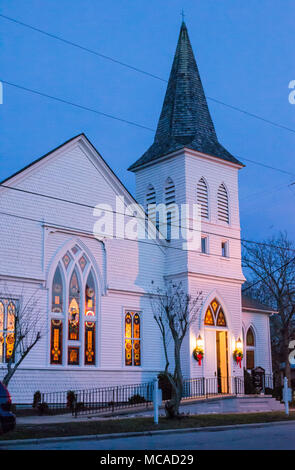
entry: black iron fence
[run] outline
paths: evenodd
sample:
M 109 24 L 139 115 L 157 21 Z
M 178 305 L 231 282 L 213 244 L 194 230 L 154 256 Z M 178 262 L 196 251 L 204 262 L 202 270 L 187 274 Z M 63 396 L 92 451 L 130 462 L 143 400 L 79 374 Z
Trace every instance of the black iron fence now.
M 207 378 L 201 377 L 203 378 L 196 378 L 184 380 L 183 385 L 183 399 L 203 397 L 207 398 L 211 396 L 215 396 L 220 394 L 224 394 L 226 395 L 231 394 L 236 395 L 240 394 L 244 394 L 244 382 L 243 378 L 235 377 L 217 377 Z
M 138 407 L 146 408 L 153 402 L 153 381 L 148 383 L 96 388 L 92 389 L 57 392 L 41 393 L 40 412 L 59 413 L 71 412 L 75 415 L 112 412 L 125 408 L 132 409 Z M 183 390 L 182 399 L 205 398 L 223 395 L 241 395 L 249 393 L 258 393 L 253 387 L 248 390 L 247 385 L 243 377 L 220 377 L 207 378 L 203 377 L 198 378 L 186 379 L 183 382 Z M 266 393 L 274 387 L 273 377 L 270 375 L 265 375 L 261 392 Z M 161 390 L 163 391 L 163 400 L 167 400 L 171 398 L 171 391 L 166 388 Z
M 147 407 L 153 400 L 153 382 L 147 383 L 99 388 L 84 390 L 78 390 L 63 392 L 41 393 L 41 410 L 43 405 L 44 412 L 58 413 L 63 412 L 71 412 L 75 415 L 80 414 L 87 414 L 105 412 L 113 412 L 125 408 L 132 408 L 142 406 Z

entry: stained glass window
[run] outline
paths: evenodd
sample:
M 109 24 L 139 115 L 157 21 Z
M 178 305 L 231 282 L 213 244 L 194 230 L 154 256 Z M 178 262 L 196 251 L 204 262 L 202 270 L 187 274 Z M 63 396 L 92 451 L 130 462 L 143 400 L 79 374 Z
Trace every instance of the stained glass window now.
M 51 350 L 50 363 L 53 364 L 62 364 L 62 328 L 63 330 L 62 320 L 58 319 L 52 319 L 51 322 Z
M 71 365 L 79 365 L 79 347 L 68 347 L 68 364 Z
M 12 361 L 13 362 L 15 358 L 15 353 L 14 349 L 15 345 L 15 326 L 17 311 L 17 301 L 5 298 L 6 299 L 0 299 L 0 363 Z
M 85 291 L 85 315 L 88 316 L 95 316 L 96 301 L 95 288 L 94 278 L 91 270 L 90 272 L 87 279 Z
M 4 360 L 4 340 L 5 342 L 4 335 L 4 316 L 5 310 L 4 305 L 2 301 L 0 301 L 0 362 L 1 364 Z
M 214 325 L 214 320 L 212 312 L 211 311 L 209 307 L 206 312 L 204 323 L 206 325 Z
M 210 304 L 206 312 L 204 322 L 205 325 L 212 326 L 226 327 L 226 322 L 225 315 L 219 303 L 215 298 Z
M 79 264 L 82 271 L 83 272 L 85 268 L 85 267 L 87 264 L 87 260 L 84 255 L 79 259 Z
M 140 320 L 140 316 L 138 312 L 127 312 L 125 316 L 125 365 L 130 366 L 141 366 L 141 341 Z
M 50 328 L 50 363 L 62 365 L 96 365 L 97 331 L 97 294 L 95 274 L 88 257 L 76 243 L 66 251 L 56 269 L 54 275 L 52 283 Z M 1 360 L 1 354 L 5 354 L 5 336 L 3 348 L 1 344 L 1 303 L 0 306 L 0 362 Z M 65 311 L 67 315 L 61 316 Z
M 80 321 L 79 323 L 80 311 L 80 290 L 78 278 L 76 271 L 74 270 L 70 280 L 69 293 L 69 301 L 68 324 L 68 340 L 79 340 L 79 327 Z
M 88 365 L 94 365 L 95 363 L 95 322 L 85 322 L 85 364 Z
M 53 279 L 52 290 L 52 306 L 51 308 L 52 312 L 57 313 L 62 313 L 63 309 L 63 285 L 62 278 L 59 266 L 56 269 L 55 274 Z
M 6 349 L 6 356 L 5 358 L 7 363 L 14 355 L 15 332 L 15 317 L 16 311 L 15 304 L 11 301 L 10 301 L 7 308 L 7 322 Z
M 67 269 L 69 265 L 71 260 L 71 257 L 68 251 L 63 257 L 62 260 L 63 258 L 63 262 L 66 269 Z
M 225 316 L 221 308 L 220 308 L 217 319 L 217 326 L 226 326 L 226 323 Z

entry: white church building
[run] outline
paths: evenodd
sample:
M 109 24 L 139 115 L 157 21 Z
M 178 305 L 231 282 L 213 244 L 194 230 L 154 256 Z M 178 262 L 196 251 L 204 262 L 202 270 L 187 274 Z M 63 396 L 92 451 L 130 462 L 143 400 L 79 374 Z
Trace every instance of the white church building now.
M 136 200 L 127 190 L 83 132 L 56 148 L 2 182 L 0 190 L 0 379 L 4 376 L 14 340 L 14 311 L 31 302 L 42 325 L 42 336 L 18 368 L 8 387 L 15 402 L 32 401 L 34 392 L 77 390 L 116 385 L 149 382 L 166 367 L 160 331 L 154 319 L 150 298 L 153 287 L 164 288 L 166 281 L 181 282 L 192 298 L 201 292 L 202 300 L 197 320 L 191 325 L 182 347 L 182 371 L 185 378 L 242 377 L 244 368 L 250 370 L 257 366 L 263 367 L 267 375 L 272 373 L 269 320 L 272 313 L 267 307 L 241 295 L 242 286 L 245 281 L 241 265 L 241 255 L 238 174 L 244 165 L 233 156 L 219 143 L 207 104 L 186 26 L 182 23 L 176 51 L 153 145 L 129 169 L 136 177 Z M 157 224 L 153 225 L 155 237 L 143 240 L 125 234 L 132 232 L 132 218 L 124 213 L 125 207 L 140 203 L 146 211 L 148 204 L 166 203 L 172 207 L 198 204 L 201 212 L 201 242 L 198 250 L 183 248 L 183 240 L 170 236 L 160 237 Z M 95 207 L 113 208 L 112 222 L 120 236 L 112 236 L 97 229 L 102 212 Z M 198 337 L 204 354 L 201 361 L 196 360 L 193 354 Z M 233 355 L 238 348 L 244 353 L 240 364 Z M 171 209 L 168 227 L 172 230 L 174 214 Z M 118 211 L 118 200 L 123 203 Z

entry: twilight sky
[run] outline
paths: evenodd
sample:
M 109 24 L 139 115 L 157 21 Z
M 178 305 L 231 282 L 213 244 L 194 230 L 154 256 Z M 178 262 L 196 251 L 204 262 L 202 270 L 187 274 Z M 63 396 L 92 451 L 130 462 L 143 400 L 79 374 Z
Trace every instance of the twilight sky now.
M 168 80 L 181 23 L 181 8 L 185 13 L 185 19 L 207 97 L 213 98 L 293 129 L 293 132 L 276 127 L 208 100 L 210 110 L 220 142 L 234 155 L 248 166 L 240 172 L 240 201 L 242 237 L 259 241 L 282 229 L 287 231 L 290 238 L 295 239 L 294 209 L 295 199 L 295 176 L 294 155 L 295 133 L 295 106 L 288 102 L 288 83 L 295 78 L 294 55 L 294 28 L 295 6 L 294 0 L 247 0 L 124 0 L 0 0 L 0 13 L 31 25 Z M 1 45 L 0 55 L 1 65 L 0 79 L 110 114 L 152 128 L 156 127 L 166 88 L 166 83 L 48 37 L 0 17 Z M 1 123 L 0 154 L 0 181 L 80 132 L 84 132 L 129 190 L 135 195 L 135 178 L 126 168 L 143 154 L 153 140 L 153 132 L 48 99 L 5 84 L 3 102 L 0 106 Z M 246 158 L 290 172 L 293 176 L 249 163 Z

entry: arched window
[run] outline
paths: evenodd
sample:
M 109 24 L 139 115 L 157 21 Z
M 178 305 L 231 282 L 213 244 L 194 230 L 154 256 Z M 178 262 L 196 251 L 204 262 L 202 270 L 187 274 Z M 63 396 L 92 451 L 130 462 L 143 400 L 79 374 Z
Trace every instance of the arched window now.
M 52 283 L 51 292 L 51 303 L 50 328 L 51 332 L 50 353 L 50 364 L 77 366 L 82 365 L 96 365 L 96 338 L 97 306 L 97 285 L 93 267 L 87 256 L 80 247 L 76 244 L 69 250 L 63 256 L 55 271 Z
M 167 212 L 167 240 L 171 240 L 171 230 L 172 232 L 171 225 L 176 222 L 175 221 L 176 210 L 175 193 L 175 186 L 171 178 L 170 177 L 166 179 L 165 190 L 165 201 Z
M 197 203 L 199 204 L 201 212 L 201 217 L 205 219 L 209 219 L 209 213 L 208 194 L 208 190 L 207 185 L 204 179 L 205 178 L 201 178 L 198 183 L 197 186 Z
M 55 274 L 53 279 L 52 292 L 52 304 L 51 311 L 55 313 L 62 313 L 63 309 L 63 283 L 61 273 L 59 265 L 56 269 Z
M 254 332 L 252 327 L 250 326 L 247 331 L 246 338 L 246 369 L 251 370 L 255 368 L 255 337 Z
M 229 223 L 229 211 L 228 194 L 226 188 L 223 183 L 219 186 L 217 198 L 218 208 L 218 220 L 228 223 Z
M 214 299 L 207 308 L 204 321 L 204 324 L 208 326 L 213 326 L 226 327 L 227 325 L 225 316 L 222 308 L 219 302 L 215 299 Z
M 141 366 L 141 334 L 140 313 L 138 312 L 127 311 L 125 314 L 125 366 Z

